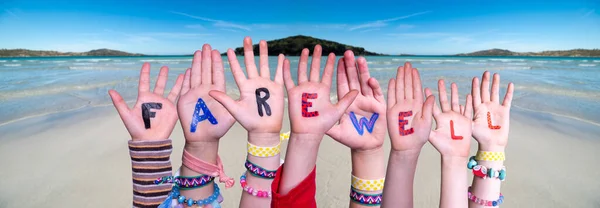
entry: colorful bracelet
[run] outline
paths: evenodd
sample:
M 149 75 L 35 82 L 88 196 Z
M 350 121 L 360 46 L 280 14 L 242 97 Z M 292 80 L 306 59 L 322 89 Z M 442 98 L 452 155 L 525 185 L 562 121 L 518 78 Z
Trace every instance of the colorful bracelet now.
M 247 185 L 246 178 L 246 172 L 243 172 L 240 178 L 240 183 L 244 191 L 245 191 L 249 194 L 253 195 L 254 196 L 265 198 L 271 198 L 272 196 L 272 192 L 270 191 L 265 191 L 254 189 L 251 187 Z
M 497 178 L 501 180 L 502 181 L 504 181 L 506 177 L 506 168 L 503 166 L 501 170 L 496 171 L 491 168 L 488 168 L 484 166 L 478 164 L 474 157 L 472 156 L 469 160 L 467 167 L 468 169 L 472 169 L 474 175 L 478 177 L 484 178 Z
M 363 205 L 372 206 L 377 206 L 381 204 L 382 197 L 382 193 L 378 194 L 367 194 L 361 193 L 356 190 L 353 188 L 351 188 L 350 197 L 351 200 L 355 202 Z
M 475 157 L 476 160 L 489 161 L 504 161 L 505 159 L 505 153 L 503 152 L 492 152 L 482 151 L 478 151 L 478 152 Z
M 471 187 L 469 187 L 468 194 L 468 199 L 471 201 L 480 205 L 487 206 L 494 206 L 492 207 L 498 206 L 502 204 L 504 200 L 504 197 L 501 192 L 498 199 L 494 201 L 493 201 L 481 199 L 477 197 L 473 194 L 471 192 Z
M 274 179 L 276 175 L 277 171 L 278 170 L 267 170 L 251 162 L 247 159 L 245 163 L 245 166 L 248 171 L 248 172 L 257 177 L 267 179 Z
M 189 207 L 196 205 L 199 207 L 210 204 L 213 208 L 221 208 L 220 203 L 223 202 L 223 198 L 221 194 L 220 195 L 220 190 L 217 183 L 213 183 L 214 185 L 214 191 L 212 195 L 204 199 L 194 200 L 190 198 L 186 198 L 186 197 L 180 194 L 179 187 L 173 186 L 171 193 L 167 199 L 158 207 L 162 208 L 166 208 L 171 207 L 172 199 L 176 199 L 179 204 L 175 207 L 179 208 L 179 207 L 183 208 L 183 204 L 185 204 Z
M 281 144 L 280 143 L 275 146 L 271 147 L 265 147 L 257 146 L 248 142 L 247 145 L 247 150 L 249 154 L 258 157 L 272 157 L 278 155 L 280 152 L 280 148 Z
M 290 131 L 289 131 L 285 133 L 280 133 L 280 141 L 290 140 L 289 139 L 290 135 Z
M 155 184 L 170 183 L 172 183 L 184 190 L 194 189 L 203 187 L 208 184 L 214 181 L 214 177 L 213 177 L 209 175 L 200 175 L 198 176 L 193 177 L 175 176 L 170 176 L 162 177 L 154 181 Z
M 372 180 L 368 180 L 359 178 L 353 175 L 352 174 L 351 182 L 352 188 L 362 191 L 379 191 L 383 190 L 384 185 L 385 181 L 385 178 L 378 179 Z

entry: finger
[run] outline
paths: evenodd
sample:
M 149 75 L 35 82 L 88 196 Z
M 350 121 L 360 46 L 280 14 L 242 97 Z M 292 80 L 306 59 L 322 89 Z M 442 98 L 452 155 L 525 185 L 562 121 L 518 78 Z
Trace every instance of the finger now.
M 492 86 L 491 93 L 491 101 L 499 104 L 499 91 L 500 79 L 500 75 L 496 73 L 493 76 Z
M 335 58 L 336 58 L 334 53 L 330 53 L 326 61 L 326 64 L 324 70 L 323 76 L 321 82 L 330 88 L 331 88 L 331 85 L 333 77 L 333 73 L 335 65 Z
M 385 103 L 385 99 L 381 88 L 379 82 L 373 77 L 372 77 L 367 81 L 370 89 L 372 89 L 372 93 L 374 97 L 377 101 L 381 103 Z
M 150 81 L 150 64 L 148 63 L 144 63 L 140 72 L 139 84 L 138 89 L 139 94 L 141 94 L 143 92 L 147 92 L 149 91 Z
M 473 105 L 475 109 L 477 109 L 479 105 L 480 104 L 481 104 L 480 84 L 478 78 L 476 77 L 474 77 L 472 81 L 472 84 L 471 93 L 473 97 Z
M 363 57 L 359 57 L 357 61 L 358 68 L 359 74 L 361 91 L 364 96 L 372 96 L 373 94 L 373 90 L 368 83 L 370 76 L 368 67 L 366 59 Z
M 294 83 L 294 82 L 291 76 L 290 67 L 290 63 L 288 59 L 286 59 L 284 60 L 283 69 L 283 78 L 285 86 L 288 92 L 295 86 Z
M 395 88 L 396 86 L 395 79 L 393 78 L 389 80 L 388 85 L 387 100 L 387 104 L 388 108 L 390 108 L 396 104 L 396 95 Z
M 472 120 L 473 117 L 472 96 L 471 94 L 468 94 L 466 98 L 464 113 L 465 116 Z
M 396 77 L 396 95 L 397 103 L 399 103 L 404 100 L 405 97 L 404 92 L 405 92 L 404 87 L 405 86 L 404 83 L 404 70 L 405 70 L 404 66 L 400 66 L 399 68 L 398 66 Z
M 460 114 L 462 115 L 466 115 L 463 113 L 465 112 L 465 108 L 464 105 L 460 105 L 459 108 L 460 108 L 459 111 L 460 109 Z
M 278 84 L 283 84 L 283 74 L 282 72 L 283 68 L 283 64 L 285 57 L 283 54 L 279 54 L 278 59 L 278 61 L 275 76 L 275 82 Z
M 308 81 L 307 72 L 308 59 L 309 51 L 308 49 L 304 48 L 301 53 L 301 56 L 299 61 L 298 70 L 298 83 L 300 86 L 300 84 Z
M 434 102 L 432 109 L 432 116 L 433 114 L 434 118 L 436 118 L 442 113 L 435 103 L 435 99 Z M 425 96 L 430 97 L 434 97 L 430 89 L 429 88 L 425 88 Z
M 359 92 L 358 90 L 351 90 L 350 92 L 343 96 L 343 98 L 339 99 L 338 103 L 335 104 L 336 111 L 334 115 L 335 118 L 340 118 L 342 115 L 353 102 L 355 99 Z
M 417 103 L 423 103 L 423 91 L 422 84 L 419 71 L 417 71 L 419 70 L 415 68 L 412 70 L 413 88 L 413 97 Z
M 192 69 L 188 68 L 185 73 L 183 80 L 183 82 L 181 92 L 182 95 L 187 93 L 190 89 L 190 82 L 191 74 L 191 70 Z
M 448 103 L 447 93 L 444 81 L 445 80 L 441 79 L 438 82 L 439 100 L 442 112 L 447 112 L 451 110 L 449 102 Z
M 184 76 L 183 74 L 180 74 L 176 80 L 176 81 L 169 94 L 167 98 L 168 99 L 172 102 L 175 103 L 175 102 L 181 91 L 183 82 Z
M 222 88 L 223 92 L 225 89 L 225 79 L 223 61 L 220 52 L 217 50 L 213 50 L 211 55 L 212 63 L 212 83 L 220 89 Z
M 458 89 L 456 83 L 451 83 L 451 105 L 452 111 L 460 113 L 460 106 L 458 93 Z
M 513 83 L 509 83 L 506 94 L 504 98 L 503 104 L 502 105 L 510 108 L 511 106 L 512 101 L 513 97 L 514 89 L 514 85 Z
M 410 62 L 406 62 L 404 66 L 404 87 L 405 99 L 409 99 L 412 100 L 413 98 L 413 89 L 412 70 L 413 70 L 412 66 Z
M 320 74 L 320 67 L 322 52 L 322 48 L 321 46 L 317 44 L 314 48 L 312 57 L 310 73 L 310 81 L 313 82 L 319 82 Z
M 208 94 L 220 103 L 233 115 L 237 112 L 237 106 L 236 101 L 229 97 L 226 93 L 216 90 L 211 90 Z
M 270 79 L 270 75 L 268 59 L 268 49 L 267 42 L 263 40 L 262 39 L 259 43 L 259 52 L 260 56 L 259 58 L 260 76 L 264 78 Z
M 128 114 L 129 112 L 129 108 L 124 100 L 118 92 L 114 90 L 109 90 L 108 92 L 110 96 L 114 106 L 123 120 L 124 116 Z
M 211 56 L 212 50 L 211 46 L 208 44 L 204 44 L 203 47 L 202 52 L 202 56 L 201 81 L 202 84 L 212 84 L 212 60 Z
M 345 143 L 344 143 L 342 138 L 344 138 L 342 132 L 343 134 L 343 130 L 340 125 L 336 124 L 326 132 L 326 134 L 338 142 L 342 144 L 347 144 Z
M 199 50 L 195 52 L 194 55 L 192 62 L 191 71 L 191 88 L 193 88 L 199 86 L 201 83 L 202 54 L 202 51 Z
M 432 116 L 433 110 L 435 103 L 435 98 L 433 95 L 429 95 L 426 99 L 422 107 L 422 119 L 427 120 L 425 121 L 430 121 Z
M 490 72 L 486 71 L 487 72 L 484 72 L 481 84 L 481 97 L 482 103 L 488 102 L 490 101 L 489 84 L 489 80 Z
M 241 87 L 246 79 L 246 77 L 240 66 L 234 51 L 232 49 L 228 49 L 227 54 L 230 67 L 235 81 L 239 89 L 240 88 L 241 90 Z
M 344 62 L 344 58 L 340 58 L 338 62 L 337 69 L 337 92 L 338 100 L 342 97 L 340 96 L 346 95 L 350 90 L 347 77 L 345 64 Z
M 169 70 L 167 66 L 162 66 L 164 67 L 161 67 L 154 90 L 154 93 L 162 97 L 164 95 L 164 91 L 168 77 L 168 72 Z
M 244 54 L 244 61 L 248 78 L 251 79 L 255 77 L 258 77 L 258 73 L 256 67 L 254 57 L 254 51 L 251 38 L 249 37 L 245 37 L 243 42 Z
M 358 78 L 358 71 L 357 73 L 355 58 L 353 53 L 351 50 L 347 50 L 344 54 L 344 60 L 346 72 L 348 79 L 349 85 L 349 89 L 354 90 L 360 90 L 360 84 Z

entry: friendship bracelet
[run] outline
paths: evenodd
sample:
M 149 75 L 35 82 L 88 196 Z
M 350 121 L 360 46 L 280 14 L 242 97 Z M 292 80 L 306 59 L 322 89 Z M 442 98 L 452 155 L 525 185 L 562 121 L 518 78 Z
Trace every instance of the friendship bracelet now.
M 505 159 L 505 153 L 503 152 L 494 152 L 482 151 L 478 151 L 478 152 L 475 157 L 476 160 L 491 161 L 504 161 Z
M 473 194 L 471 192 L 471 187 L 469 187 L 468 192 L 468 199 L 471 201 L 480 205 L 487 206 L 494 206 L 492 207 L 498 206 L 502 204 L 504 200 L 504 197 L 501 192 L 498 199 L 494 201 L 493 201 L 481 199 L 477 197 Z
M 290 135 L 290 131 L 289 131 L 285 133 L 280 133 L 280 141 L 290 140 L 289 139 Z
M 203 187 L 209 183 L 214 181 L 214 177 L 213 177 L 209 175 L 202 175 L 193 177 L 175 176 L 170 176 L 162 177 L 154 181 L 155 184 L 169 183 L 173 183 L 177 186 L 184 190 L 194 189 Z
M 251 162 L 247 159 L 245 163 L 245 166 L 248 171 L 248 172 L 257 177 L 267 179 L 274 179 L 276 175 L 277 171 L 278 170 L 267 170 Z
M 378 179 L 372 180 L 368 180 L 359 178 L 353 175 L 352 176 L 351 181 L 351 185 L 354 189 L 362 191 L 379 191 L 383 190 L 385 179 L 385 178 Z
M 504 181 L 506 176 L 506 168 L 503 166 L 501 170 L 494 171 L 492 168 L 488 168 L 484 166 L 478 164 L 474 157 L 472 156 L 469 160 L 468 164 L 467 165 L 468 169 L 472 169 L 474 175 L 481 178 L 497 178 L 501 180 L 502 181 Z
M 214 208 L 221 208 L 220 203 L 224 200 L 221 194 L 220 195 L 220 190 L 217 183 L 213 183 L 214 191 L 212 195 L 204 199 L 195 200 L 186 197 L 180 194 L 179 187 L 173 186 L 171 193 L 167 199 L 158 207 L 161 208 L 170 208 L 173 199 L 176 199 L 179 204 L 175 207 L 179 207 L 183 208 L 183 204 L 186 204 L 188 208 L 196 205 L 199 207 L 210 204 Z
M 226 188 L 229 188 L 233 186 L 235 182 L 233 178 L 228 177 L 224 172 L 223 165 L 221 160 L 219 156 L 217 156 L 217 165 L 210 164 L 199 159 L 194 156 L 188 152 L 184 149 L 183 153 L 182 162 L 183 165 L 192 170 L 199 173 L 215 177 L 219 177 L 219 182 L 226 184 Z
M 381 204 L 382 197 L 382 193 L 378 194 L 366 194 L 358 192 L 353 188 L 351 188 L 350 197 L 351 200 L 357 203 L 368 206 L 377 206 Z
M 243 172 L 240 178 L 240 183 L 244 191 L 251 195 L 263 198 L 271 198 L 272 196 L 272 192 L 270 191 L 264 191 L 255 189 L 247 185 L 246 178 L 246 172 Z
M 278 155 L 280 152 L 280 148 L 281 144 L 280 143 L 275 146 L 271 147 L 265 147 L 257 146 L 248 142 L 247 145 L 247 150 L 250 155 L 258 157 L 272 157 Z

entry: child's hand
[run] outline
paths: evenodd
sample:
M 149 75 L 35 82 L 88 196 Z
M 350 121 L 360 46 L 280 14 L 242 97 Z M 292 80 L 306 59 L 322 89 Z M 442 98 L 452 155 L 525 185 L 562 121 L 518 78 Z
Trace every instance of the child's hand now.
M 472 133 L 472 98 L 470 94 L 467 95 L 465 105 L 459 105 L 457 84 L 452 83 L 451 88 L 451 104 L 448 103 L 446 89 L 445 85 L 443 80 L 439 80 L 438 85 L 441 110 L 434 106 L 433 111 L 433 115 L 436 122 L 436 129 L 430 133 L 429 140 L 442 156 L 451 156 L 468 157 L 469 153 L 470 141 Z M 432 94 L 430 90 L 426 88 L 426 94 L 428 97 Z
M 167 98 L 163 95 L 168 76 L 168 67 L 162 67 L 161 69 L 153 92 L 150 91 L 150 64 L 144 63 L 141 70 L 140 75 L 138 91 L 138 95 L 136 103 L 131 110 L 118 92 L 114 90 L 109 90 L 109 94 L 112 100 L 114 105 L 131 136 L 133 140 L 137 141 L 142 140 L 161 140 L 168 139 L 177 121 L 177 112 L 174 103 L 180 92 L 183 80 L 183 76 L 179 75 L 174 85 Z
M 404 66 L 398 67 L 396 79 L 391 79 L 388 85 L 388 106 L 387 113 L 389 133 L 392 143 L 392 150 L 399 151 L 413 150 L 420 151 L 423 146 L 428 140 L 430 134 L 432 123 L 432 112 L 435 100 L 434 95 L 429 95 L 424 104 L 423 97 L 423 90 L 419 73 L 417 69 L 411 67 L 413 66 L 407 61 Z
M 283 54 L 279 55 L 277 68 L 275 74 L 275 79 L 271 81 L 268 60 L 268 50 L 266 41 L 260 41 L 260 76 L 257 70 L 254 59 L 254 55 L 252 41 L 248 36 L 244 40 L 244 48 L 245 52 L 244 57 L 248 77 L 247 79 L 239 64 L 236 56 L 233 50 L 229 49 L 227 53 L 232 72 L 240 91 L 240 97 L 237 101 L 232 99 L 223 92 L 211 90 L 210 95 L 225 106 L 241 125 L 250 133 L 275 133 L 277 139 L 282 126 L 284 103 L 283 80 L 282 70 L 284 58 Z
M 351 51 L 346 51 L 343 58 L 338 61 L 337 82 L 337 89 L 338 99 L 347 94 L 351 89 L 361 91 L 356 98 L 344 113 L 339 121 L 339 124 L 334 126 L 327 132 L 332 138 L 354 150 L 369 150 L 378 148 L 382 146 L 384 141 L 386 130 L 385 100 L 378 82 L 375 78 L 370 77 L 366 60 L 362 57 L 358 58 L 358 71 L 354 55 Z M 366 121 L 364 127 L 362 120 Z
M 358 93 L 358 90 L 352 90 L 344 95 L 337 104 L 332 104 L 330 98 L 330 90 L 335 59 L 335 54 L 330 54 L 327 60 L 322 80 L 319 80 L 320 65 L 322 49 L 320 45 L 316 45 L 314 49 L 310 75 L 310 79 L 308 79 L 307 70 L 309 50 L 304 48 L 301 55 L 298 68 L 298 86 L 295 86 L 290 71 L 290 62 L 286 59 L 284 62 L 283 72 L 284 82 L 287 89 L 289 106 L 289 112 L 291 124 L 291 130 L 293 134 L 312 134 L 320 138 L 337 122 L 348 107 L 353 101 Z
M 477 77 L 473 78 L 472 86 L 473 102 L 473 107 L 475 111 L 473 128 L 473 137 L 479 142 L 480 150 L 485 151 L 503 152 L 507 144 L 509 129 L 509 118 L 514 86 L 513 83 L 509 83 L 502 105 L 499 102 L 499 96 L 500 74 L 494 74 L 491 92 L 491 96 L 490 97 L 489 85 L 490 73 L 485 71 L 482 78 L 481 87 Z
M 181 95 L 177 105 L 180 120 L 184 133 L 187 142 L 214 142 L 219 140 L 231 127 L 234 124 L 235 120 L 225 108 L 208 94 L 211 90 L 225 92 L 225 80 L 222 61 L 220 53 L 216 50 L 212 50 L 210 45 L 205 44 L 201 51 L 196 51 L 192 62 L 192 68 L 187 70 L 184 79 Z

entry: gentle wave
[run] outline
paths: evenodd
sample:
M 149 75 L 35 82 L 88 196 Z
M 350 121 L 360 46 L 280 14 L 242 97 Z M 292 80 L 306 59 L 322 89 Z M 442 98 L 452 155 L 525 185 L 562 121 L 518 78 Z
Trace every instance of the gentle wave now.
M 0 60 L 0 63 L 2 63 L 6 62 L 6 60 Z
M 75 59 L 75 61 L 80 62 L 98 62 L 105 61 L 109 61 L 112 59 Z
M 20 64 L 3 64 L 4 66 L 9 67 L 18 67 L 22 65 Z
M 46 87 L 46 86 L 39 88 L 21 90 L 4 92 L 0 94 L 0 100 L 8 100 L 18 98 L 29 97 L 33 96 L 54 94 L 73 91 L 80 91 L 94 89 L 106 86 L 116 85 L 120 81 L 114 81 L 110 82 L 98 83 L 90 84 L 86 84 L 70 85 L 62 86 Z
M 521 62 L 525 61 L 525 59 L 488 59 L 492 61 L 508 62 L 518 61 Z
M 578 66 L 587 67 L 593 67 L 597 65 L 595 64 L 578 64 Z

